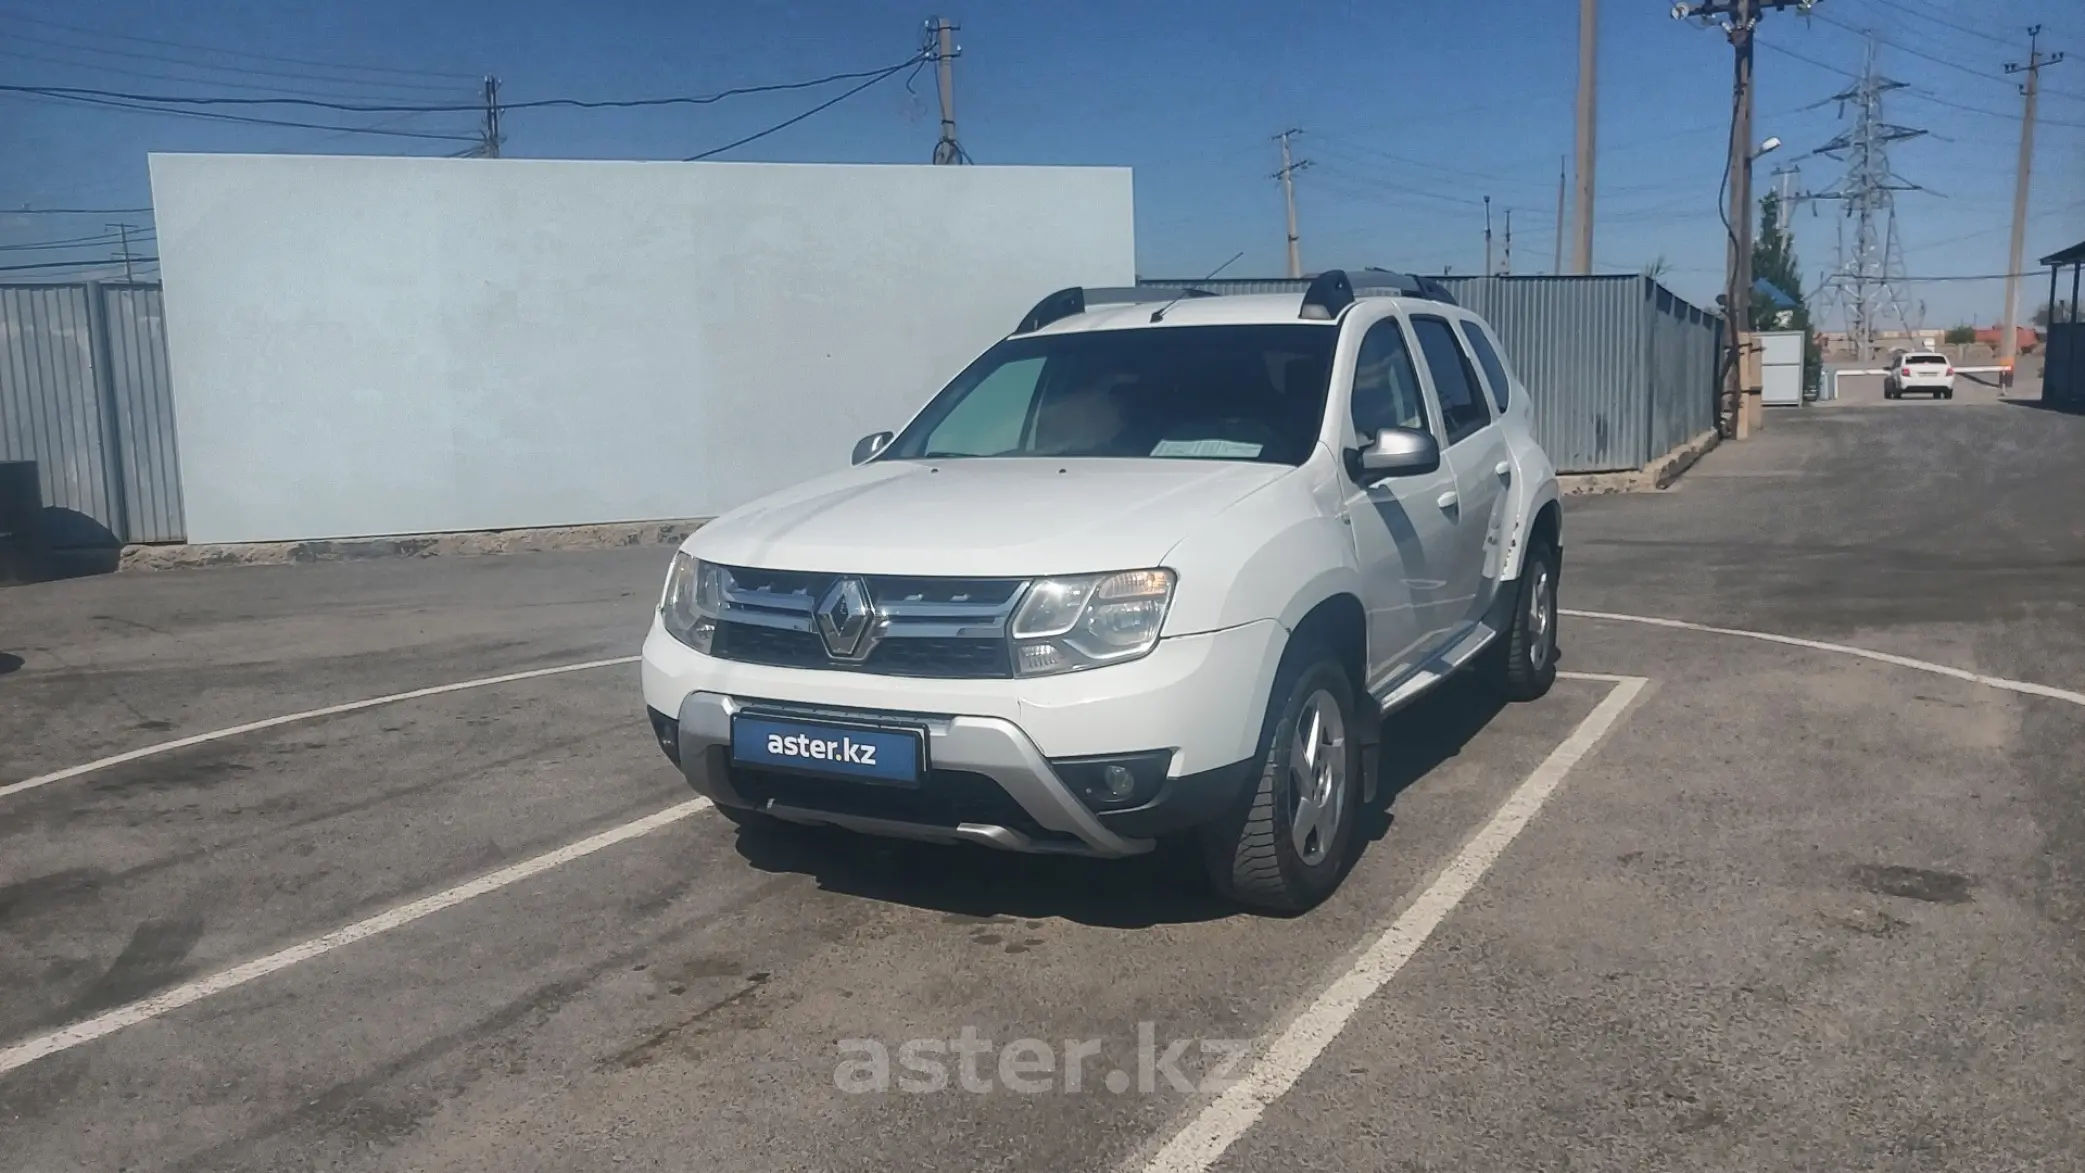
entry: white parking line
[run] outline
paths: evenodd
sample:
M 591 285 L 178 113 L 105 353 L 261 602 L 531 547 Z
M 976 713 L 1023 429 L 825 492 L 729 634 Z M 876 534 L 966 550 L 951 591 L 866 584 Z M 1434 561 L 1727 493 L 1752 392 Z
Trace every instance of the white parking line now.
M 1201 1173 L 1209 1168 L 1294 1084 L 1331 1043 L 1368 998 L 1389 982 L 1480 880 L 1576 765 L 1614 726 L 1648 681 L 1641 677 L 1621 677 L 1592 713 L 1523 781 L 1408 908 L 1339 976 L 1288 1025 L 1242 1077 L 1207 1105 L 1142 1167 L 1149 1173 Z
M 341 714 L 409 700 L 530 679 L 637 662 L 637 655 L 549 667 L 459 682 L 392 694 L 279 716 L 150 745 L 1 786 L 0 799 L 9 796 L 121 764 L 197 745 L 287 724 Z
M 1983 674 L 1943 664 L 1852 646 L 1752 630 L 1721 627 L 1671 619 L 1628 614 L 1559 608 L 1559 613 L 1566 616 L 1596 620 L 1622 622 L 1745 638 L 1855 657 L 1944 676 L 2017 693 L 2055 699 L 2085 707 L 2085 692 Z
M 401 905 L 321 936 L 39 1036 L 0 1049 L 0 1074 L 146 1021 L 351 944 L 403 926 L 430 915 L 683 820 L 713 805 L 705 798 L 695 798 L 423 898 Z

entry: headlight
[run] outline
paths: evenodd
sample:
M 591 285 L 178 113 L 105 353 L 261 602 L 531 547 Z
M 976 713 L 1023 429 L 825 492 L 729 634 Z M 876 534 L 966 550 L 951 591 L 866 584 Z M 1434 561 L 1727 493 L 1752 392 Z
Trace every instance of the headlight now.
M 1032 584 L 1012 621 L 1017 675 L 1028 676 L 1055 674 L 1137 658 L 1150 652 L 1157 642 L 1176 579 L 1172 570 L 1154 569 L 1040 580 Z
M 660 604 L 660 612 L 665 629 L 677 640 L 699 652 L 709 653 L 714 639 L 716 620 L 723 593 L 723 570 L 719 567 L 698 561 L 684 552 L 677 552 L 672 563 Z

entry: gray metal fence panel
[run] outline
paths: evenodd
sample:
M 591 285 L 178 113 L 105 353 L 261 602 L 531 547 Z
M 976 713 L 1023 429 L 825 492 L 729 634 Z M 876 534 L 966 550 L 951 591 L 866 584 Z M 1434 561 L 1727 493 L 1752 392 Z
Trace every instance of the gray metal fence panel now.
M 1443 283 L 1460 303 L 1484 317 L 1495 329 L 1521 381 L 1528 387 L 1535 411 L 1538 438 L 1560 472 L 1577 473 L 1638 468 L 1652 457 L 1644 278 L 1630 277 L 1586 277 L 1442 278 Z
M 185 538 L 172 392 L 163 315 L 163 292 L 158 285 L 112 285 L 103 287 L 107 338 L 103 357 L 107 363 L 116 416 L 128 541 L 143 543 L 176 542 Z
M 184 528 L 160 290 L 157 285 L 69 283 L 0 286 L 0 459 L 36 461 L 44 506 L 41 528 L 45 544 L 56 549 L 181 540 Z
M 1711 426 L 1717 319 L 1640 275 L 1580 277 L 1438 277 L 1455 299 L 1491 322 L 1534 405 L 1538 438 L 1561 473 L 1636 469 Z M 1228 294 L 1301 292 L 1309 283 L 1303 279 L 1222 278 L 1206 281 L 1153 278 L 1145 285 L 1191 284 Z M 1369 289 L 1365 272 L 1349 271 L 1360 293 Z
M 1648 281 L 1649 362 L 1647 397 L 1649 416 L 1649 456 L 1654 459 L 1714 426 L 1717 360 L 1720 343 L 1720 319 L 1676 297 L 1657 283 Z
M 119 489 L 106 440 L 106 419 L 96 388 L 91 304 L 86 287 L 75 285 L 0 286 L 0 437 L 0 459 L 36 461 L 44 504 L 42 538 L 52 549 L 104 545 L 118 542 Z

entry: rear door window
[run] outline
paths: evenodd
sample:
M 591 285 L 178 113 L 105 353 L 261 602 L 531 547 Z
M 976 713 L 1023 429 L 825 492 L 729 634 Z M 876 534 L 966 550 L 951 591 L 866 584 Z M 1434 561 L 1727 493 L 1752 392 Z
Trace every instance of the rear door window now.
M 1488 338 L 1486 331 L 1471 320 L 1462 320 L 1461 325 L 1462 331 L 1478 361 L 1490 386 L 1493 401 L 1501 415 L 1508 409 L 1510 400 L 1510 378 L 1500 357 Z
M 1487 426 L 1491 419 L 1491 412 L 1484 400 L 1477 376 L 1448 322 L 1442 318 L 1431 316 L 1414 316 L 1411 321 L 1422 355 L 1432 376 L 1450 447 Z

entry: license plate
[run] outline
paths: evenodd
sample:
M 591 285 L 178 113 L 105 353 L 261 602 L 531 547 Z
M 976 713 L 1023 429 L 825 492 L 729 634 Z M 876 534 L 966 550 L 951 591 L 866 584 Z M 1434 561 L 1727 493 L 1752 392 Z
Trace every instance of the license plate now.
M 924 731 L 915 729 L 807 720 L 742 713 L 734 718 L 732 728 L 732 760 L 735 764 L 894 785 L 918 785 L 924 773 Z

